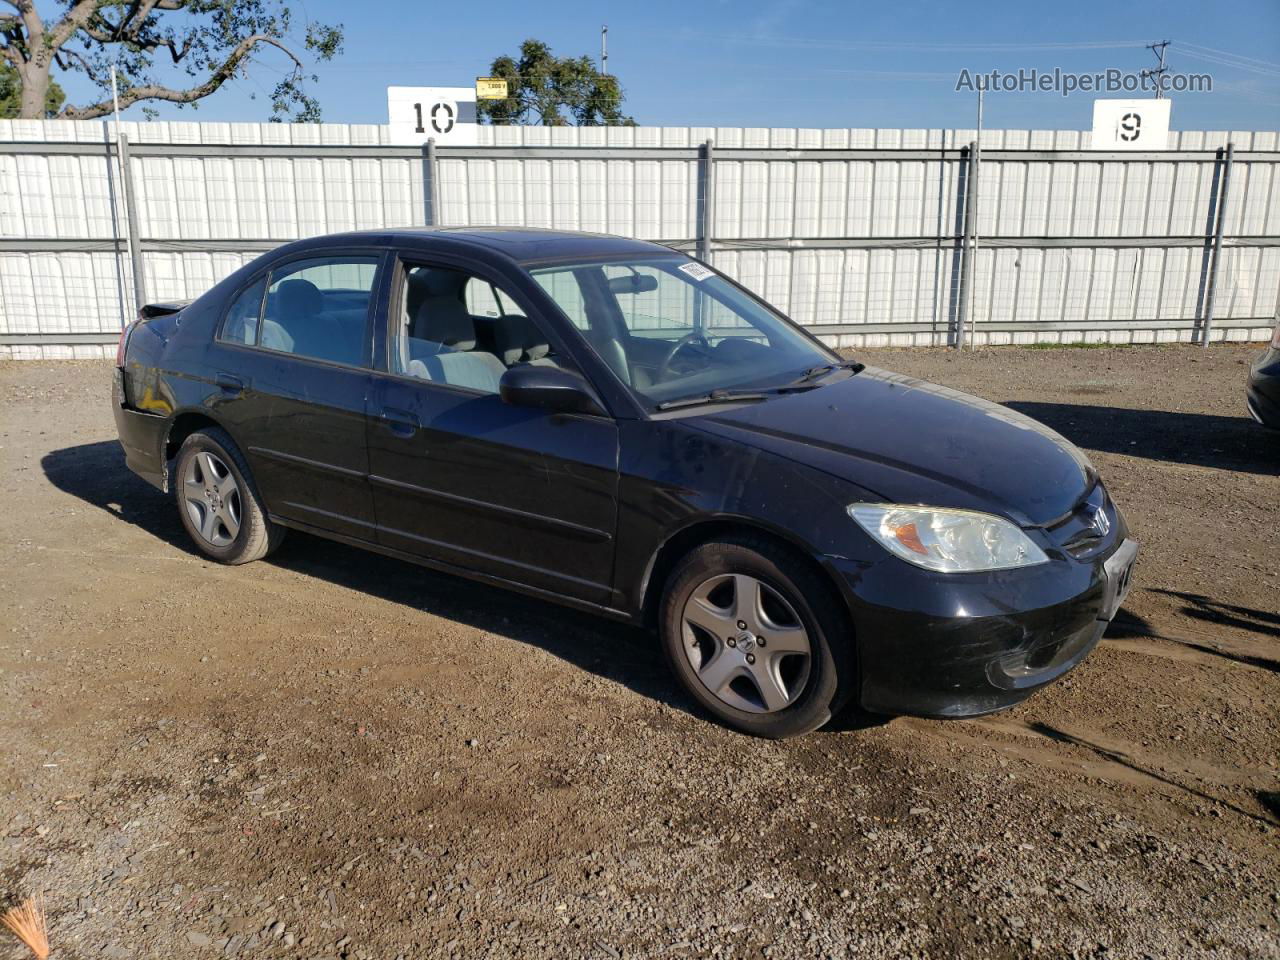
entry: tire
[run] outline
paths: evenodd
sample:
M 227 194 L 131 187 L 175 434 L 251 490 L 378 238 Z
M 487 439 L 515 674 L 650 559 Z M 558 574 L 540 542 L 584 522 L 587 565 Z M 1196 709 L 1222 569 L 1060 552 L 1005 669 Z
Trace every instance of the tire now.
M 245 563 L 265 557 L 279 546 L 287 531 L 269 520 L 248 466 L 236 445 L 222 428 L 210 427 L 193 433 L 183 442 L 175 459 L 173 486 L 180 519 L 189 536 L 204 555 L 221 563 L 232 565 Z
M 717 720 L 742 732 L 769 739 L 780 739 L 810 732 L 828 722 L 848 700 L 855 688 L 854 658 L 849 623 L 832 588 L 794 552 L 766 538 L 747 536 L 702 544 L 684 557 L 670 573 L 660 602 L 659 627 L 665 657 L 686 691 Z

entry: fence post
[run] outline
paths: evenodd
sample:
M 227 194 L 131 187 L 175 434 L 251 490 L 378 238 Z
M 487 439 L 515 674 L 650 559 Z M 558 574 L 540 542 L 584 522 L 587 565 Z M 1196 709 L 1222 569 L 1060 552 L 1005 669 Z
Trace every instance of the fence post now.
M 699 186 L 699 195 L 700 207 L 698 211 L 697 257 L 701 260 L 708 261 L 710 257 L 710 246 L 712 238 L 714 175 L 713 177 L 714 150 L 713 139 L 707 139 L 701 147 L 700 153 Z
M 136 210 L 134 185 L 132 180 L 128 140 L 126 134 L 120 133 L 119 138 L 121 177 L 121 188 L 124 198 L 129 244 L 129 250 L 133 276 L 133 284 L 136 303 L 135 309 L 139 309 L 146 303 L 145 280 L 141 241 Z
M 435 139 L 429 138 L 423 148 L 424 206 L 424 222 L 426 226 L 437 226 L 439 214 L 438 209 L 439 202 L 438 191 L 438 170 Z
M 697 217 L 697 230 L 695 256 L 701 261 L 709 262 L 712 230 L 713 196 L 714 179 L 713 174 L 714 155 L 713 150 L 713 140 L 709 138 L 700 146 L 699 159 L 698 181 L 695 213 Z M 693 306 L 693 318 L 695 330 L 702 331 L 704 323 L 704 296 L 700 287 L 695 286 Z
M 120 222 L 120 216 L 123 199 L 120 194 L 120 174 L 118 141 L 113 141 L 108 122 L 103 120 L 103 128 L 106 153 L 106 171 L 114 270 L 116 281 L 116 291 L 121 317 L 120 329 L 127 327 L 135 315 L 127 307 L 128 299 L 125 289 L 125 276 L 122 256 L 129 252 L 131 241 L 126 238 Z
M 1222 248 L 1231 172 L 1233 161 L 1233 142 L 1228 142 L 1225 150 L 1220 190 L 1217 204 L 1215 229 L 1206 294 L 1205 308 L 1201 339 L 1201 345 L 1206 348 L 1209 344 L 1214 311 L 1216 283 Z
M 961 273 L 960 271 L 955 347 L 960 350 L 964 345 L 966 322 L 969 311 L 969 304 L 976 251 L 971 248 L 971 239 L 976 228 L 976 200 L 975 187 L 977 168 L 977 141 L 972 141 L 969 146 L 968 165 L 965 183 L 964 208 L 965 212 L 961 252 Z

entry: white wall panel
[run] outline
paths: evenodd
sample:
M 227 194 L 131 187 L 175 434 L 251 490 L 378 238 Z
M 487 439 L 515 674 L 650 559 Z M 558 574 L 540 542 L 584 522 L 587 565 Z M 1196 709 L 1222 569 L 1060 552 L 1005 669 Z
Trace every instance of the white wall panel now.
M 907 160 L 734 160 L 717 153 L 712 230 L 715 241 L 765 244 L 776 249 L 715 249 L 712 260 L 802 322 L 813 325 L 908 324 L 936 329 L 906 334 L 904 342 L 935 342 L 944 335 L 957 299 L 954 241 L 935 242 L 957 230 L 963 162 Z M 1199 307 L 1206 260 L 1202 247 L 1016 246 L 1019 238 L 1200 237 L 1212 229 L 1210 209 L 1217 163 L 986 160 L 982 166 L 978 229 L 983 243 L 973 275 L 973 316 L 979 323 L 1011 320 L 1052 324 L 1186 319 Z M 421 224 L 426 220 L 423 162 L 399 157 L 133 156 L 132 169 L 141 234 L 146 241 L 179 241 L 187 246 L 144 254 L 149 297 L 195 296 L 253 255 L 200 252 L 199 241 L 285 240 L 335 231 Z M 88 333 L 118 330 L 122 295 L 131 298 L 127 256 L 105 246 L 123 231 L 121 186 L 105 155 L 0 154 L 0 239 L 95 241 L 105 248 L 91 252 L 0 250 L 0 333 Z M 698 161 L 618 158 L 441 158 L 438 167 L 441 224 L 526 224 L 592 230 L 691 243 L 700 228 Z M 507 145 L 693 147 L 713 137 L 717 148 L 933 149 L 969 144 L 975 131 L 758 128 L 485 128 L 480 142 Z M 1226 226 L 1229 241 L 1222 255 L 1216 313 L 1221 320 L 1274 317 L 1280 295 L 1280 185 L 1275 162 L 1240 160 L 1233 167 Z M 132 144 L 380 144 L 389 139 L 383 126 L 206 123 L 124 124 Z M 110 137 L 109 124 L 0 120 L 0 139 L 100 145 Z M 1277 150 L 1277 133 L 1183 131 L 1170 134 L 1170 146 L 1185 149 Z M 1071 131 L 985 131 L 984 149 L 1082 149 L 1089 135 Z M 902 240 L 894 249 L 788 249 L 795 238 Z M 1083 336 L 1083 332 L 1031 331 L 1001 340 Z M 839 334 L 862 341 L 900 342 L 904 335 Z

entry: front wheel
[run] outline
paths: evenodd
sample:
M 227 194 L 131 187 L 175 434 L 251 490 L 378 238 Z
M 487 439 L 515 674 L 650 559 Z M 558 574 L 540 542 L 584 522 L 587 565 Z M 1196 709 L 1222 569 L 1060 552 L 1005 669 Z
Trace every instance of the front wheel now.
M 210 558 L 225 564 L 239 564 L 262 558 L 274 550 L 282 540 L 286 531 L 268 519 L 243 456 L 229 436 L 220 428 L 210 427 L 190 434 L 183 443 L 175 460 L 174 489 L 182 524 L 197 547 Z
M 724 723 L 749 734 L 774 739 L 800 735 L 822 726 L 842 707 L 853 691 L 853 662 L 847 624 L 830 587 L 788 550 L 764 539 L 744 538 L 703 544 L 683 559 L 669 576 L 661 603 L 660 628 L 665 655 L 684 688 L 706 709 Z

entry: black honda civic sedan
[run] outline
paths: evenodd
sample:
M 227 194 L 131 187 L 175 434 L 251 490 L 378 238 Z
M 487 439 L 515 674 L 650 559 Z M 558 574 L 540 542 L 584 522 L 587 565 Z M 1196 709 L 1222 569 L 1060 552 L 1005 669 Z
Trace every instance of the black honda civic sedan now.
M 1093 648 L 1127 592 L 1138 547 L 1087 457 L 1058 434 L 1008 408 L 841 358 L 731 279 L 669 248 L 625 238 L 527 229 L 471 228 L 348 233 L 289 243 L 242 268 L 191 303 L 150 304 L 120 339 L 113 409 L 129 467 L 175 498 L 182 522 L 203 554 L 230 565 L 265 557 L 293 528 L 654 629 L 673 671 L 692 698 L 721 721 L 751 734 L 781 738 L 815 729 L 851 700 L 874 712 L 964 717 L 1009 707 L 1077 665 Z

